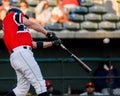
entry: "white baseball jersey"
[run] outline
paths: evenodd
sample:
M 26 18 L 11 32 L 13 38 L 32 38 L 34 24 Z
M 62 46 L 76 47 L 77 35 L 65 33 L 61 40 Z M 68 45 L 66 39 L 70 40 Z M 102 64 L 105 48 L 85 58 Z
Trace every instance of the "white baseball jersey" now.
M 90 96 L 95 96 L 104 95 L 98 92 L 94 92 L 93 95 Z M 83 92 L 85 93 L 80 94 L 80 96 L 89 96 L 87 92 Z

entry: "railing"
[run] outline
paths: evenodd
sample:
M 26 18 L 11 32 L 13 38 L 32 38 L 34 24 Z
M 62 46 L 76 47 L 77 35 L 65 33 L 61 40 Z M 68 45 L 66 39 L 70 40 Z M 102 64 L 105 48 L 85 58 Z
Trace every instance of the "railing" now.
M 112 77 L 106 77 L 102 76 L 104 77 L 96 76 L 48 76 L 43 78 L 48 79 L 53 79 L 54 80 L 55 79 L 60 80 L 67 79 L 71 80 L 72 79 L 94 79 L 101 78 L 99 79 L 110 78 Z M 51 63 L 57 62 L 68 63 L 71 62 L 69 63 L 74 62 L 76 61 L 72 58 L 36 58 L 37 63 L 38 62 L 46 63 L 53 62 Z M 79 58 L 83 61 L 93 62 L 100 61 L 115 61 L 119 62 L 120 60 L 120 58 L 106 58 L 92 57 L 87 57 L 85 58 Z M 0 81 L 7 80 L 14 80 L 17 78 L 13 77 L 0 77 Z M 0 64 L 9 63 L 10 62 L 9 59 L 0 59 L 0 62 L 3 62 Z M 116 76 L 118 77 L 113 77 L 116 78 L 120 78 L 120 76 Z
M 76 61 L 72 58 L 36 58 L 36 61 L 39 62 L 74 62 Z M 81 58 L 78 58 L 84 61 L 120 61 L 120 58 L 118 57 L 112 58 L 108 58 L 94 57 L 85 57 Z M 0 59 L 0 63 L 1 62 L 7 63 L 10 62 L 9 59 Z

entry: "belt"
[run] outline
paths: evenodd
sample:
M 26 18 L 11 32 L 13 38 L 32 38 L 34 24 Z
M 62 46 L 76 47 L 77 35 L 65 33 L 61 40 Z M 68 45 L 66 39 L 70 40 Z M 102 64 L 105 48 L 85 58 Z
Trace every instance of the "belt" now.
M 10 52 L 12 53 L 16 51 L 19 51 L 21 49 L 26 49 L 31 50 L 33 49 L 29 46 L 20 46 L 15 48 Z

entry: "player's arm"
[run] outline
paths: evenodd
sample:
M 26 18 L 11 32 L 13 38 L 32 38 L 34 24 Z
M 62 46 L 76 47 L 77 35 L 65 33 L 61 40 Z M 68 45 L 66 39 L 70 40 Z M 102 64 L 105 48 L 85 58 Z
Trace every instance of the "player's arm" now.
M 43 28 L 45 27 L 43 27 L 39 24 L 29 21 L 26 17 L 23 17 L 23 24 L 24 24 L 29 28 L 36 30 L 38 32 L 40 32 L 44 34 L 45 35 L 47 35 L 48 32 Z
M 59 38 L 58 40 L 50 41 L 36 41 L 38 42 L 33 41 L 32 43 L 32 47 L 35 48 L 47 48 L 53 46 L 59 46 L 61 44 L 61 40 Z
M 42 33 L 50 39 L 53 40 L 57 40 L 58 39 L 56 35 L 54 35 L 56 34 L 52 32 L 48 32 L 43 28 L 45 27 L 43 27 L 39 24 L 29 21 L 26 17 L 23 17 L 23 24 L 24 24 L 29 28 L 31 28 L 37 31 L 37 32 L 41 32 Z

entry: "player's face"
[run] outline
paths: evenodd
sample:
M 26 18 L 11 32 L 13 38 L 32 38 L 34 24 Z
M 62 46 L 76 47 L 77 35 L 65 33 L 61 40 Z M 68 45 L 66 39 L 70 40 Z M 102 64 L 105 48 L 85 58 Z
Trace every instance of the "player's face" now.
M 86 89 L 87 93 L 92 94 L 94 92 L 94 88 L 92 87 L 87 87 Z

